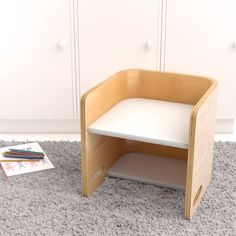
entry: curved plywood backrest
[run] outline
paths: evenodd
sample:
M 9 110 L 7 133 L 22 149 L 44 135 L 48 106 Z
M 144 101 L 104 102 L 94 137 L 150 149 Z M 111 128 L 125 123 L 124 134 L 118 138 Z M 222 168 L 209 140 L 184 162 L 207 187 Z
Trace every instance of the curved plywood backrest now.
M 127 79 L 128 93 L 130 97 L 134 97 L 154 99 L 175 102 L 184 103 L 194 105 L 199 101 L 212 85 L 213 81 L 210 79 L 202 77 L 187 75 L 168 73 L 152 71 L 134 70 L 129 70 L 128 72 Z
M 197 103 L 209 89 L 213 85 L 213 80 L 196 76 L 178 74 L 159 72 L 155 71 L 137 70 L 127 70 L 119 72 L 109 78 L 86 93 L 82 98 L 81 103 L 81 107 L 85 107 L 85 114 L 91 114 L 86 119 L 86 128 L 99 117 L 120 101 L 126 98 L 145 98 L 176 102 L 196 105 Z

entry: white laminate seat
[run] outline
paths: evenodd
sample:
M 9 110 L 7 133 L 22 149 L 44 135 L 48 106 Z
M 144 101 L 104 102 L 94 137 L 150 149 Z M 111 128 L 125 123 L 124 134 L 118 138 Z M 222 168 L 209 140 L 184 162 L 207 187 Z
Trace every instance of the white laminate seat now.
M 88 132 L 96 134 L 121 138 L 138 141 L 183 148 L 188 148 L 189 130 L 189 123 L 193 106 L 187 104 L 157 100 L 138 98 L 130 98 L 121 101 L 104 114 L 92 124 L 88 128 Z

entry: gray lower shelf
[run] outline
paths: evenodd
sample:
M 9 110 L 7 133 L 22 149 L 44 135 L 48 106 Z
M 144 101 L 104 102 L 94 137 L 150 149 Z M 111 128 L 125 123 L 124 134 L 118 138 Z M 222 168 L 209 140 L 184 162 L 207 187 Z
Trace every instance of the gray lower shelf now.
M 107 173 L 108 176 L 121 178 L 160 186 L 164 186 L 176 189 L 180 189 L 184 190 L 185 188 L 186 177 L 187 165 L 187 161 L 178 159 L 161 157 L 142 153 L 129 153 L 120 157 L 112 166 Z

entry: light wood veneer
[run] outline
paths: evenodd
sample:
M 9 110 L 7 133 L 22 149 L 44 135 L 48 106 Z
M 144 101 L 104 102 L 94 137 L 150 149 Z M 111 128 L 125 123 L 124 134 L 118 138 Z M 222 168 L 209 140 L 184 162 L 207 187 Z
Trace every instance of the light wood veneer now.
M 186 160 L 187 165 L 185 189 L 186 193 L 185 202 L 185 217 L 190 220 L 199 203 L 209 183 L 211 175 L 213 148 L 213 139 L 215 118 L 217 81 L 211 79 L 198 76 L 140 70 L 133 69 L 119 72 L 84 94 L 81 100 L 81 127 L 82 161 L 83 187 L 83 192 L 85 196 L 90 196 L 95 190 L 104 180 L 110 167 L 124 154 L 134 152 L 139 152 L 164 157 L 170 160 L 177 161 L 174 159 Z M 108 134 L 116 137 L 107 136 L 108 133 L 92 133 L 97 120 L 104 115 L 104 117 L 120 102 L 131 99 L 148 99 L 178 103 L 184 106 L 187 104 L 192 106 L 189 116 L 189 126 L 180 125 L 183 129 L 183 134 L 188 134 L 187 141 L 181 142 L 184 146 L 178 145 L 173 145 L 174 141 L 162 142 L 158 141 L 152 144 L 147 136 L 145 139 L 137 139 L 132 136 L 123 136 L 113 135 L 117 132 Z M 177 120 L 177 116 L 172 115 L 172 117 L 166 117 L 166 121 L 172 119 Z M 142 123 L 136 128 L 143 126 L 150 125 L 146 123 Z M 137 123 L 141 116 L 136 116 Z

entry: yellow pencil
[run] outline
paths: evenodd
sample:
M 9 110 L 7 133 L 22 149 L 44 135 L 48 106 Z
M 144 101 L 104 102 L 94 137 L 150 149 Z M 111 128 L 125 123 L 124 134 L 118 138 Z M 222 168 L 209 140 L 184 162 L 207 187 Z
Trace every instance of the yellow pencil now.
M 32 160 L 28 159 L 26 160 L 27 159 L 23 160 L 19 159 L 21 160 L 17 160 L 13 159 L 15 160 L 11 160 L 7 159 L 9 160 L 0 160 L 0 162 L 37 162 L 41 160 Z

